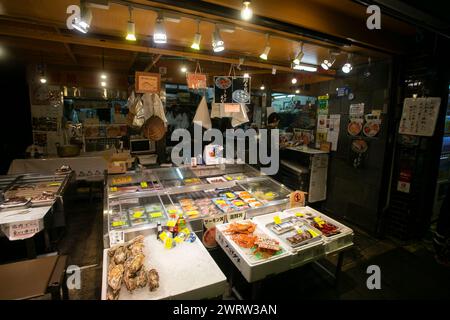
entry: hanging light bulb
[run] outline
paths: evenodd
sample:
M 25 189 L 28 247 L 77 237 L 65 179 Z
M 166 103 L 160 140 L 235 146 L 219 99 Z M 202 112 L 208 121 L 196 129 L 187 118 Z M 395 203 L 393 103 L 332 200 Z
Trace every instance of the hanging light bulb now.
M 269 51 L 270 53 L 271 47 L 269 45 L 269 37 L 270 37 L 267 33 L 266 38 L 265 48 L 263 52 L 260 56 L 261 59 L 266 60 L 268 59 Z
M 247 20 L 247 21 L 251 19 L 253 15 L 253 12 L 250 6 L 251 2 L 252 1 L 246 0 L 243 1 L 243 6 L 241 12 L 241 17 L 243 20 Z
M 47 80 L 45 76 L 44 75 L 40 75 L 42 76 L 39 78 L 40 83 L 44 84 L 47 83 Z
M 135 23 L 133 22 L 132 15 L 132 6 L 129 6 L 129 20 L 127 26 L 127 31 L 126 40 L 132 41 L 136 41 L 135 30 Z
M 303 43 L 301 43 L 301 47 L 299 53 L 298 53 L 293 61 L 294 65 L 299 65 L 304 56 L 303 47 Z
M 187 67 L 186 66 L 182 66 L 180 69 L 180 70 L 182 73 L 186 73 L 187 71 Z
M 293 78 L 292 78 L 291 82 L 292 84 L 296 84 L 297 83 L 297 79 L 295 77 Z
M 351 72 L 353 67 L 352 68 L 351 59 L 351 54 L 348 54 L 347 57 L 347 61 L 342 67 L 342 71 L 347 74 Z
M 261 91 L 265 90 L 265 87 L 263 83 L 260 88 L 260 90 L 263 90 Z
M 90 27 L 90 25 L 92 21 L 92 13 L 91 9 L 87 6 L 85 1 L 80 1 L 80 16 L 74 19 L 72 23 L 72 27 L 78 31 L 82 33 L 87 33 Z
M 107 84 L 106 81 L 101 81 L 101 85 L 102 87 L 106 87 Z
M 224 42 L 221 37 L 220 32 L 216 25 L 215 30 L 213 33 L 212 40 L 213 51 L 216 52 L 220 52 L 224 50 L 225 49 Z
M 296 92 L 294 93 L 299 94 L 300 92 L 300 90 L 298 89 L 294 91 Z
M 246 78 L 250 78 L 250 77 L 249 73 L 244 73 L 243 77 Z
M 195 50 L 200 50 L 200 46 L 201 38 L 202 37 L 199 31 L 199 28 L 200 22 L 201 21 L 197 20 L 197 31 L 194 37 L 193 44 L 192 42 L 191 48 Z
M 167 36 L 165 28 L 163 15 L 159 12 L 156 21 L 153 36 L 153 40 L 154 42 L 159 44 L 163 44 L 167 43 Z

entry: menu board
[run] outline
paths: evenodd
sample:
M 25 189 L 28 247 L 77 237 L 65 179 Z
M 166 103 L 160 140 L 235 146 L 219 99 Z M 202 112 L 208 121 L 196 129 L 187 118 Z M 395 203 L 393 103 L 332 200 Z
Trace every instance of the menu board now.
M 249 104 L 250 102 L 251 78 L 244 77 L 224 76 L 214 77 L 214 103 L 232 103 Z
M 187 76 L 187 84 L 189 89 L 206 89 L 207 87 L 207 78 L 206 74 L 196 73 L 187 73 L 186 78 Z
M 161 77 L 159 73 L 137 72 L 135 72 L 135 92 L 138 93 L 154 93 L 159 94 L 160 90 L 160 83 Z
M 432 136 L 436 125 L 441 99 L 437 97 L 432 97 L 428 98 L 406 98 L 404 101 L 403 111 L 399 128 L 399 133 L 402 134 L 422 136 Z

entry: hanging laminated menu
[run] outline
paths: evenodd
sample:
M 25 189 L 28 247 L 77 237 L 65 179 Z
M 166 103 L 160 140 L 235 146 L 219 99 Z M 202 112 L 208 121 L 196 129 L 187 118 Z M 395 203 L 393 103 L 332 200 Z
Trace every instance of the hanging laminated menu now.
M 214 102 L 217 103 L 228 104 L 228 103 L 232 104 L 236 103 L 241 104 L 249 104 L 250 102 L 251 78 L 244 77 L 228 76 L 219 76 L 214 78 Z
M 360 103 L 358 104 L 351 104 L 349 110 L 349 122 L 347 127 L 347 131 L 349 135 L 354 136 L 359 136 L 363 128 L 364 118 L 363 120 L 364 112 L 364 103 Z
M 433 136 L 441 102 L 441 98 L 437 97 L 431 97 L 429 98 L 406 98 L 404 101 L 403 111 L 399 128 L 399 133 L 403 134 L 421 136 Z

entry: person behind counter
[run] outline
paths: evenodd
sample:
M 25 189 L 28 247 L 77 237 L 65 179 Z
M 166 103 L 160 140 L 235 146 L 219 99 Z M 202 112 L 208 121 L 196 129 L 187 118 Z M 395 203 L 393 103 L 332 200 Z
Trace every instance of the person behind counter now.
M 280 117 L 279 116 L 275 111 L 268 116 L 267 123 L 267 128 L 270 129 L 277 129 L 279 125 L 280 121 Z

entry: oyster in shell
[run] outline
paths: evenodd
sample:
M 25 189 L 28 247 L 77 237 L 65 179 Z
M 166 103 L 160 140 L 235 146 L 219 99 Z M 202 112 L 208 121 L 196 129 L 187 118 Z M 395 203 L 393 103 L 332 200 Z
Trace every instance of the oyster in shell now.
M 133 275 L 137 273 L 141 268 L 143 265 L 143 264 L 145 257 L 143 254 L 138 254 L 136 255 L 131 257 L 126 260 L 125 265 L 125 269 L 130 272 L 129 273 Z
M 107 296 L 107 300 L 117 300 L 119 297 L 120 293 L 120 289 L 118 290 L 114 290 L 109 286 L 108 285 Z
M 124 282 L 127 289 L 130 293 L 136 289 L 137 287 L 137 281 L 135 277 L 131 274 L 129 270 L 126 270 L 125 273 L 124 278 Z
M 124 266 L 121 264 L 113 266 L 109 268 L 108 277 L 108 283 L 111 288 L 115 291 L 120 289 L 122 282 L 124 271 Z
M 144 243 L 142 242 L 137 242 L 129 246 L 129 252 L 130 250 L 132 256 L 138 255 L 139 254 L 143 254 Z
M 122 247 L 118 247 L 115 251 L 113 259 L 116 264 L 122 264 L 126 261 L 127 257 L 127 251 L 125 247 L 121 246 Z
M 156 269 L 151 269 L 148 273 L 148 279 L 149 287 L 150 291 L 156 291 L 157 288 L 159 288 L 159 275 Z
M 140 271 L 137 273 L 136 278 L 136 283 L 137 287 L 142 288 L 146 286 L 148 281 L 147 272 L 145 269 L 145 267 L 142 267 Z

